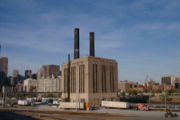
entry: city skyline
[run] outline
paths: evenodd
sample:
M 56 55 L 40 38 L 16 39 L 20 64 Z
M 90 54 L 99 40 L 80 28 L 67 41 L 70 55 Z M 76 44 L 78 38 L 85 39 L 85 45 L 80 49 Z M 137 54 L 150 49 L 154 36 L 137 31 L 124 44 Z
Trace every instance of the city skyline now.
M 12 75 L 12 72 L 15 68 L 19 70 L 21 74 L 24 74 L 24 70 L 31 69 L 35 73 L 43 64 L 53 64 L 62 65 L 67 59 L 68 52 L 71 54 L 71 59 L 73 59 L 73 31 L 76 27 L 80 28 L 80 55 L 81 57 L 89 55 L 89 32 L 95 32 L 96 50 L 96 56 L 98 57 L 111 58 L 117 60 L 119 67 L 119 80 L 127 80 L 140 82 L 144 82 L 145 78 L 147 74 L 156 81 L 160 81 L 160 78 L 165 74 L 169 74 L 177 76 L 180 75 L 180 46 L 179 36 L 180 28 L 180 16 L 178 12 L 180 9 L 180 1 L 175 0 L 173 1 L 166 0 L 162 1 L 150 0 L 152 1 L 134 0 L 119 1 L 115 0 L 111 2 L 107 0 L 99 1 L 94 0 L 88 1 L 82 0 L 78 1 L 74 0 L 67 2 L 64 0 L 60 1 L 54 0 L 55 1 L 45 0 L 42 1 L 32 0 L 25 1 L 21 0 L 8 1 L 10 0 L 1 0 L 0 9 L 0 42 L 2 45 L 2 51 L 1 55 L 9 57 L 9 75 Z

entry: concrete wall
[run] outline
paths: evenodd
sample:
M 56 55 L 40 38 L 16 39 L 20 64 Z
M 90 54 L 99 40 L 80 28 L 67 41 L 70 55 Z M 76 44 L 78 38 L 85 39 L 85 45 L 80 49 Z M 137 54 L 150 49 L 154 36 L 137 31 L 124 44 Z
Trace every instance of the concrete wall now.
M 25 80 L 24 79 L 23 86 L 24 90 L 27 92 L 36 92 L 37 90 L 37 84 L 38 84 L 37 80 L 35 80 L 30 78 Z
M 56 78 L 52 77 L 46 78 L 43 77 L 37 80 L 38 82 L 38 92 L 60 92 L 61 78 L 61 76 L 59 76 Z

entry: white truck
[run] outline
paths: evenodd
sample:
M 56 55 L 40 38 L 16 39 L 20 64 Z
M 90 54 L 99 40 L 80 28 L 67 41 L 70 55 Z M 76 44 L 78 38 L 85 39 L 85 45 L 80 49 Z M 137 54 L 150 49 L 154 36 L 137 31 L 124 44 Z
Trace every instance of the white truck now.
M 18 100 L 18 105 L 24 105 L 22 106 L 29 105 L 30 105 L 30 102 L 27 100 Z
M 85 104 L 82 102 L 59 102 L 59 108 L 64 109 L 85 109 Z
M 111 108 L 122 108 L 126 109 L 129 108 L 129 104 L 126 102 L 112 101 L 101 101 L 101 105 L 102 107 Z
M 58 100 L 53 100 L 53 104 L 52 102 L 53 105 L 58 105 L 59 101 L 58 103 Z

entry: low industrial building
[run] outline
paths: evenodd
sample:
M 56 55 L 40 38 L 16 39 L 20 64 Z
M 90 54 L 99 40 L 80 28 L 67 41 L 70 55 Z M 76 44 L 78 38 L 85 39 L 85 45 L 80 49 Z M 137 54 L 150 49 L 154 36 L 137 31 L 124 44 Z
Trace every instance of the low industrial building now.
M 134 82 L 133 82 L 125 80 L 126 81 L 118 81 L 118 91 L 124 91 L 125 92 L 137 86 L 136 85 Z

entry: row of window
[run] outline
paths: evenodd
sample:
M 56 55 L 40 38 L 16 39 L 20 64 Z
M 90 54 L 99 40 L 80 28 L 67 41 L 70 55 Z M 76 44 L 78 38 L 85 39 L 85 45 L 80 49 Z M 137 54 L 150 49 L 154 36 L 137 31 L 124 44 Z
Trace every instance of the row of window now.
M 80 65 L 79 68 L 79 91 L 80 93 L 84 93 L 85 91 L 85 65 Z
M 98 83 L 98 75 L 100 71 L 98 71 L 98 66 L 97 64 L 93 64 L 92 73 L 92 77 L 93 89 L 93 93 L 103 92 L 103 93 L 107 92 L 107 87 L 111 88 L 110 89 L 110 92 L 115 92 L 115 88 L 114 83 L 115 85 L 114 80 L 115 82 L 114 74 L 115 76 L 114 67 L 112 66 L 108 67 L 104 65 L 99 66 L 102 68 L 100 68 L 101 70 L 101 79 Z M 107 76 L 107 72 L 109 75 L 110 76 Z M 108 81 L 106 80 L 109 80 L 109 83 L 107 83 Z M 97 87 L 101 86 L 101 88 L 99 88 Z M 100 84 L 102 85 L 97 85 Z M 109 72 L 108 70 L 109 68 Z M 99 89 L 99 91 L 97 90 Z M 110 78 L 107 78 L 108 77 Z
M 85 65 L 80 65 L 79 68 L 79 72 L 78 70 L 79 76 L 79 82 L 78 80 L 79 84 L 79 91 L 80 93 L 84 93 L 85 91 Z M 70 93 L 76 93 L 76 83 L 77 85 L 76 80 L 77 82 L 76 77 L 76 67 L 71 67 L 70 74 Z M 68 71 L 68 70 L 66 67 L 64 70 L 64 92 L 68 92 L 68 85 L 67 87 L 68 83 L 68 74 L 69 76 Z
M 94 64 L 93 63 L 92 70 L 92 85 L 93 93 L 103 92 L 103 93 L 110 91 L 111 92 L 115 92 L 115 74 L 114 67 L 112 66 L 108 67 L 104 65 L 98 66 L 100 65 Z M 77 90 L 81 93 L 84 93 L 85 91 L 85 65 L 80 65 L 78 71 L 79 76 L 79 80 L 77 81 L 76 78 L 77 78 L 76 73 L 76 67 L 71 67 L 70 74 L 70 93 L 76 93 L 76 82 L 80 82 L 79 83 L 79 90 Z M 64 69 L 64 91 L 67 92 L 68 76 L 68 68 Z M 98 75 L 100 71 L 97 70 L 101 70 L 101 76 L 99 81 Z M 107 91 L 107 86 L 110 89 Z M 100 67 L 100 69 L 97 68 Z M 101 88 L 97 88 L 100 87 L 101 86 Z M 101 85 L 99 85 L 100 83 Z

